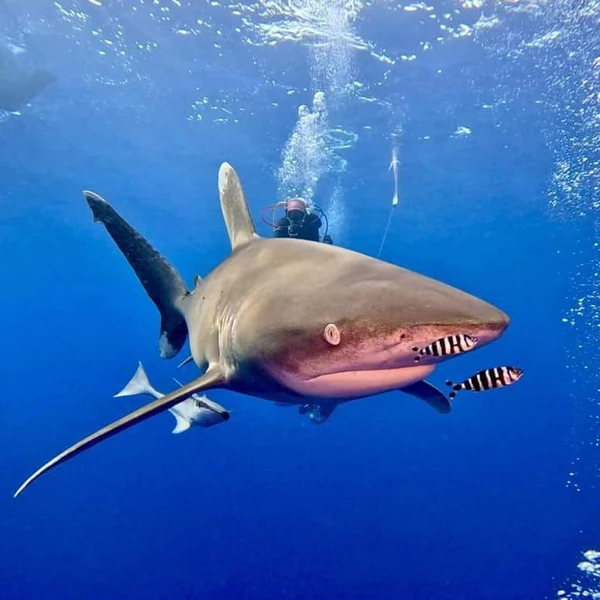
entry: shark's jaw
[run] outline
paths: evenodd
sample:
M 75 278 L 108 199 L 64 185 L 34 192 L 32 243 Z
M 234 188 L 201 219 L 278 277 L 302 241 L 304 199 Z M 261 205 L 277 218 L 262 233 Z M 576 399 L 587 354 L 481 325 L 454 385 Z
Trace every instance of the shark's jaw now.
M 325 348 L 324 353 L 313 347 L 308 353 L 305 348 L 296 347 L 296 351 L 288 349 L 280 359 L 266 363 L 267 372 L 281 385 L 303 396 L 346 399 L 363 397 L 402 388 L 422 380 L 431 374 L 438 363 L 447 360 L 453 356 L 421 356 L 416 365 L 414 347 L 421 348 L 445 336 L 460 334 L 469 334 L 478 339 L 478 349 L 492 342 L 502 335 L 508 324 L 508 320 L 486 324 L 472 323 L 437 325 L 424 325 L 397 330 L 389 336 L 363 339 L 361 343 L 347 348 Z
M 416 366 L 381 369 L 339 371 L 305 379 L 294 374 L 284 371 L 277 372 L 274 376 L 281 384 L 303 396 L 348 399 L 363 397 L 401 388 L 424 379 L 434 371 L 436 365 L 420 365 Z

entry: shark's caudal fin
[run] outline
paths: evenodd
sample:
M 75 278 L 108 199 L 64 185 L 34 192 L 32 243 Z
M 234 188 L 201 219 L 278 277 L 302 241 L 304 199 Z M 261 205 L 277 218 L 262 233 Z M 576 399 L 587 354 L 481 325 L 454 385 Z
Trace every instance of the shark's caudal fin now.
M 181 300 L 188 294 L 184 281 L 170 263 L 99 195 L 89 191 L 83 191 L 84 195 L 96 222 L 101 222 L 124 255 L 148 294 L 157 307 L 161 315 L 161 327 L 159 347 L 161 358 L 172 358 L 180 351 L 187 338 L 187 326 L 179 308 Z
M 247 202 L 238 177 L 232 166 L 225 162 L 221 164 L 218 175 L 218 184 L 221 207 L 233 252 L 239 247 L 251 240 L 258 237 L 256 233 L 253 221 L 248 208 Z
M 425 381 L 420 381 L 413 384 L 400 388 L 398 391 L 408 394 L 427 403 L 439 413 L 446 414 L 451 411 L 451 405 L 449 401 L 441 391 L 431 384 Z
M 130 427 L 172 407 L 189 397 L 196 392 L 219 386 L 224 381 L 218 369 L 209 370 L 197 379 L 173 392 L 140 408 L 89 436 L 58 455 L 39 469 L 23 483 L 13 496 L 16 497 L 35 480 L 48 471 L 74 457 L 104 440 Z
M 150 382 L 140 360 L 137 369 L 133 377 L 121 391 L 114 395 L 114 397 L 122 397 L 143 394 L 147 394 L 152 396 L 155 398 L 159 398 L 164 395 L 154 389 Z

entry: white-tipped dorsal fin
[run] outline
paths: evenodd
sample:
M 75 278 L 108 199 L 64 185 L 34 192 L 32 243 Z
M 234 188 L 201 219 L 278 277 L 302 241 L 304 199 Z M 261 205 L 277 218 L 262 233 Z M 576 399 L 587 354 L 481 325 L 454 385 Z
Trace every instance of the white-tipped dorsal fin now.
M 253 221 L 248 208 L 247 202 L 238 177 L 236 173 L 230 164 L 223 162 L 220 167 L 218 177 L 218 184 L 221 207 L 231 245 L 233 251 L 255 238 L 259 237 L 256 233 Z
M 154 389 L 151 385 L 141 362 L 141 360 L 133 377 L 121 391 L 114 395 L 114 397 L 120 397 L 137 395 L 142 394 L 147 394 L 157 398 L 161 397 L 162 395 Z
M 176 412 L 175 411 L 171 411 L 174 417 L 175 417 L 176 423 L 175 427 L 172 431 L 173 434 L 178 434 L 188 430 L 191 426 L 191 423 Z

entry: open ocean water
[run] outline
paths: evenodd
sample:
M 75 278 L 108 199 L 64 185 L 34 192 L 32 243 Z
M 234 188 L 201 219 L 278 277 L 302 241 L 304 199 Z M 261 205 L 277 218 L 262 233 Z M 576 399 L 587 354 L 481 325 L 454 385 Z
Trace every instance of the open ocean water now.
M 410 3 L 385 0 L 59 0 L 0 0 L 0 99 L 36 68 L 52 74 L 54 80 L 19 109 L 0 111 L 0 374 L 0 600 L 368 599 L 493 600 L 600 598 L 600 376 L 600 263 L 600 3 L 596 0 L 462 0 Z M 135 398 L 114 398 L 142 361 L 155 388 L 166 392 L 193 378 L 196 367 L 175 368 L 187 349 L 171 362 L 158 357 L 158 313 L 103 228 L 94 224 L 81 190 L 99 192 L 176 266 L 190 286 L 195 273 L 206 274 L 229 254 L 229 244 L 218 201 L 217 173 L 222 160 L 231 163 L 239 175 L 260 234 L 272 235 L 259 216 L 265 207 L 296 193 L 324 208 L 335 244 L 376 257 L 391 213 L 381 258 L 461 288 L 504 309 L 512 323 L 497 344 L 440 365 L 429 379 L 439 387 L 494 365 L 515 364 L 526 373 L 516 385 L 480 394 L 460 393 L 450 416 L 393 392 L 345 404 L 321 426 L 268 402 L 220 390 L 207 395 L 232 411 L 230 422 L 173 436 L 174 417 L 161 413 L 49 474 L 15 500 L 12 494 L 31 472 L 64 448 L 145 402 Z M 398 206 L 393 208 L 393 156 L 397 156 Z

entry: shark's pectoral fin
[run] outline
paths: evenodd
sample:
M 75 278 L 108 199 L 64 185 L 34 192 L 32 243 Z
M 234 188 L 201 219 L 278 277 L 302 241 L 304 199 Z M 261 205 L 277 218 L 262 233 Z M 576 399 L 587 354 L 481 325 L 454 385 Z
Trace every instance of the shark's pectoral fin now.
M 182 278 L 168 261 L 100 196 L 90 191 L 83 191 L 84 195 L 96 222 L 101 222 L 124 255 L 148 294 L 157 307 L 161 315 L 160 354 L 162 358 L 171 358 L 180 351 L 187 338 L 187 326 L 181 311 L 181 301 L 189 293 Z
M 218 176 L 218 184 L 221 207 L 232 249 L 234 250 L 257 237 L 253 221 L 248 208 L 247 202 L 238 177 L 232 166 L 225 162 L 221 164 Z
M 398 391 L 408 394 L 427 403 L 439 413 L 445 414 L 451 412 L 451 403 L 441 391 L 431 384 L 423 380 L 401 388 Z
M 223 383 L 223 379 L 218 369 L 210 369 L 197 379 L 167 395 L 148 404 L 94 433 L 63 452 L 44 465 L 24 482 L 14 495 L 15 498 L 34 481 L 46 472 L 108 438 L 130 427 L 172 407 L 199 391 L 219 386 Z

